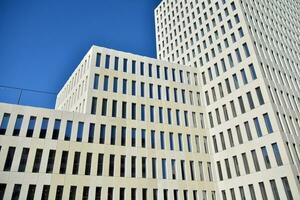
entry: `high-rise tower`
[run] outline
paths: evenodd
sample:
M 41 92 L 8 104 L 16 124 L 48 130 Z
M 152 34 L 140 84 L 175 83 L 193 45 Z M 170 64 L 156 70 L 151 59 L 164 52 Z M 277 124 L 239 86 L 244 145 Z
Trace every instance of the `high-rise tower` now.
M 285 1 L 281 0 L 272 1 L 244 0 L 163 0 L 155 11 L 157 50 L 158 58 L 172 62 L 179 63 L 198 70 L 201 75 L 201 94 L 205 100 L 206 115 L 209 122 L 209 129 L 210 141 L 214 152 L 212 155 L 217 176 L 219 195 L 224 199 L 299 199 L 300 135 L 300 86 L 300 19 L 300 3 L 292 0 Z

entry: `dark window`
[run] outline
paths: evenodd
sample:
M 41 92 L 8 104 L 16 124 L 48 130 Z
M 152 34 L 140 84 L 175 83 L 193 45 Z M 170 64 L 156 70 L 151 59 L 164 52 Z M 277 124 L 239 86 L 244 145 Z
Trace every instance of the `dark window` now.
M 109 168 L 109 176 L 114 176 L 114 161 L 115 155 L 110 155 Z
M 38 173 L 40 168 L 40 165 L 42 157 L 43 149 L 37 149 L 36 151 L 33 167 L 32 172 L 34 173 Z
M 120 176 L 123 177 L 125 176 L 125 172 L 126 160 L 126 156 L 125 155 L 121 155 L 120 164 Z
M 102 116 L 106 116 L 107 114 L 107 99 L 104 98 L 102 101 L 102 109 L 101 114 Z
M 272 133 L 273 131 L 273 130 L 270 119 L 268 115 L 268 113 L 267 113 L 263 114 L 263 115 L 266 127 L 268 131 L 268 133 Z
M 123 101 L 122 104 L 122 118 L 124 118 L 125 120 L 126 116 L 126 109 L 127 103 Z
M 136 158 L 137 157 L 133 156 L 131 158 L 131 177 L 135 177 L 136 175 Z
M 151 148 L 154 149 L 155 147 L 155 131 L 153 130 L 151 130 Z
M 79 122 L 78 124 L 77 137 L 76 141 L 79 142 L 83 141 L 82 140 L 83 133 L 84 123 L 83 122 Z
M 71 186 L 70 189 L 69 200 L 76 200 L 76 194 L 77 186 Z
M 142 177 L 145 178 L 146 178 L 146 157 L 142 157 Z
M 65 174 L 66 172 L 67 163 L 68 157 L 68 151 L 63 151 L 62 154 L 61 160 L 59 173 L 61 174 Z
M 17 115 L 17 117 L 14 128 L 13 135 L 13 136 L 17 136 L 19 135 L 23 120 L 23 115 Z M 1 124 L 0 135 L 1 133 L 2 126 Z
M 98 153 L 98 159 L 97 170 L 97 174 L 98 176 L 102 176 L 103 170 L 103 157 L 104 155 L 100 153 L 99 155 Z
M 253 64 L 250 64 L 249 67 L 252 79 L 254 80 L 258 78 L 257 77 L 254 66 Z
M 143 103 L 141 106 L 141 120 L 144 121 L 145 121 L 145 106 Z
M 136 96 L 136 81 L 132 81 L 132 89 L 131 94 L 134 96 Z
M 39 138 L 45 138 L 46 136 L 47 129 L 49 120 L 48 118 L 43 118 L 40 132 Z
M 78 174 L 80 162 L 80 154 L 82 153 L 78 152 L 75 152 L 74 156 L 73 167 L 72 174 Z
M 97 108 L 97 97 L 92 97 L 91 113 L 92 114 L 96 114 Z
M 166 169 L 167 171 L 166 164 L 166 159 L 162 159 L 162 177 L 163 179 L 167 179 L 167 172 Z
M 119 200 L 125 200 L 125 188 L 120 188 Z
M 133 128 L 131 130 L 131 146 L 134 147 L 136 146 L 136 130 L 137 129 Z
M 100 132 L 100 138 L 99 142 L 100 144 L 104 144 L 105 142 L 105 130 L 106 132 L 105 128 L 106 130 L 106 125 L 102 124 L 101 123 Z
M 0 129 L 0 135 L 5 135 L 6 130 L 9 122 L 10 114 L 6 113 L 4 113 L 1 124 Z
M 96 89 L 96 91 L 99 87 L 99 75 L 97 74 L 95 74 L 94 77 L 93 89 Z
M 58 139 L 61 122 L 61 120 L 57 119 L 55 119 L 53 131 L 52 135 L 52 139 Z
M 136 188 L 131 188 L 131 200 L 136 200 Z
M 87 153 L 86 159 L 85 170 L 85 175 L 90 175 L 91 171 L 92 156 L 92 153 Z
M 126 127 L 122 127 L 121 132 L 121 145 L 124 146 L 126 145 Z
M 27 160 L 29 152 L 29 148 L 23 148 L 21 157 L 19 165 L 18 172 L 24 172 L 26 168 Z
M 260 105 L 263 105 L 264 104 L 264 100 L 262 95 L 260 87 L 256 87 L 258 88 L 255 88 L 256 92 L 259 102 Z
M 119 57 L 115 57 L 115 58 L 114 62 L 115 60 L 114 65 L 114 70 L 118 71 L 116 70 L 118 70 L 119 62 Z
M 11 200 L 18 200 L 19 198 L 19 197 L 21 190 L 21 186 L 23 185 L 19 184 L 15 184 L 14 187 L 12 195 Z
M 51 173 L 53 172 L 54 162 L 55 160 L 56 150 L 50 150 L 49 153 L 48 160 L 47 164 L 46 173 Z
M 4 198 L 5 191 L 6 187 L 6 184 L 0 184 L 0 199 L 3 200 Z
M 125 57 L 123 60 L 123 72 L 127 72 L 127 63 L 128 61 Z
M 250 55 L 250 53 L 247 43 L 244 43 L 243 46 L 246 58 L 247 57 L 251 56 Z
M 273 152 L 275 156 L 276 160 L 278 166 L 281 166 L 283 164 L 282 161 L 279 149 L 277 143 L 273 143 L 272 146 Z
M 42 192 L 42 196 L 41 199 L 44 200 L 48 200 L 50 188 L 50 185 L 44 185 L 43 188 Z
M 286 196 L 288 200 L 293 200 L 292 192 L 289 185 L 287 177 L 282 177 L 282 179 L 281 177 L 284 188 Z
M 65 186 L 59 185 L 58 184 L 56 191 L 56 195 L 55 200 L 62 200 L 63 192 L 63 187 Z
M 27 131 L 26 136 L 27 137 L 32 137 L 36 121 L 36 117 L 32 116 L 31 115 L 29 122 Z
M 110 63 L 110 55 L 106 55 L 105 64 L 105 68 L 107 68 L 108 70 Z
M 115 188 L 111 187 L 108 187 L 108 193 L 107 200 L 113 200 L 113 189 Z
M 146 131 L 147 130 L 143 129 L 141 131 L 141 144 L 142 148 L 145 148 L 146 146 Z
M 157 176 L 156 167 L 156 158 L 152 158 L 152 177 L 154 180 Z
M 118 89 L 118 78 L 114 77 L 113 82 L 113 92 L 116 93 L 117 93 Z
M 88 141 L 89 143 L 93 143 L 94 139 L 94 135 L 95 125 L 94 123 L 90 123 L 89 128 L 89 134 Z
M 127 80 L 125 79 L 123 79 L 122 89 L 122 93 L 125 94 L 127 94 Z
M 134 120 L 136 119 L 136 103 L 132 103 L 131 106 L 131 119 Z
M 27 200 L 33 200 L 35 195 L 36 185 L 34 185 L 30 184 L 28 190 L 27 196 Z
M 112 117 L 116 117 L 117 115 L 117 102 L 118 101 L 114 100 L 112 102 Z
M 101 189 L 103 188 L 99 187 L 96 187 L 96 191 L 95 194 L 96 192 L 95 196 L 95 200 L 101 200 Z
M 259 122 L 258 118 L 257 117 L 253 119 L 254 121 L 255 126 L 258 137 L 262 137 L 262 132 Z
M 173 151 L 174 149 L 174 142 L 173 135 L 175 135 L 171 132 L 170 131 L 169 136 L 170 150 Z
M 71 137 L 72 131 L 72 126 L 73 122 L 68 120 L 66 125 L 65 136 L 64 140 L 69 141 Z
M 9 147 L 7 154 L 7 155 L 3 171 L 10 171 L 14 156 L 15 152 L 15 147 Z
M 115 145 L 116 135 L 116 126 L 111 126 L 111 134 L 110 143 L 111 145 Z
M 84 186 L 83 189 L 83 193 L 82 200 L 88 200 L 89 196 L 89 187 L 88 186 Z
M 108 91 L 109 83 L 109 77 L 105 75 L 104 77 L 103 90 L 104 91 Z
M 164 137 L 164 133 L 162 130 L 160 133 L 160 137 L 161 149 L 164 150 L 165 148 L 165 142 Z
M 100 67 L 101 58 L 101 54 L 99 53 L 97 53 L 96 56 L 96 67 Z

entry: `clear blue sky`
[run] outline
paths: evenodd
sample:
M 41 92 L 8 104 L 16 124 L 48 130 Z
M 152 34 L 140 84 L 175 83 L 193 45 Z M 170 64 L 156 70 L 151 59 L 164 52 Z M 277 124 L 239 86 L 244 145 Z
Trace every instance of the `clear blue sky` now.
M 74 69 L 79 63 L 92 44 L 152 57 L 156 55 L 155 48 L 154 8 L 158 5 L 161 0 L 43 0 L 0 0 L 0 85 L 54 92 L 58 92 Z M 51 107 L 56 99 L 53 95 L 44 95 L 28 92 L 24 92 L 21 99 L 20 104 Z M 16 103 L 18 98 L 19 91 L 0 88 L 0 101 L 4 102 Z

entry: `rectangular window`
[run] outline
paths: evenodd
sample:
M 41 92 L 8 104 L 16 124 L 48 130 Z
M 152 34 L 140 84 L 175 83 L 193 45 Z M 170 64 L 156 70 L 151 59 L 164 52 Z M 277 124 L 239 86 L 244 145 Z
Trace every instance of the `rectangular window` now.
M 152 177 L 154 180 L 157 176 L 156 167 L 156 158 L 152 158 Z
M 131 106 L 131 118 L 132 120 L 136 120 L 136 103 L 132 103 Z
M 181 171 L 182 180 L 185 180 L 186 176 L 185 178 L 185 162 L 186 161 L 182 160 L 180 161 Z
M 114 188 L 112 187 L 108 187 L 107 200 L 113 200 L 114 199 L 113 196 L 113 192 Z
M 160 137 L 161 149 L 164 150 L 165 148 L 165 142 L 164 137 L 164 133 L 162 130 L 160 133 Z
M 264 200 L 268 200 L 267 194 L 265 188 L 265 187 L 263 182 L 259 182 L 260 191 L 262 196 L 262 199 Z
M 66 172 L 67 163 L 68 157 L 68 151 L 63 151 L 62 154 L 61 160 L 59 173 L 61 174 L 65 174 Z
M 17 115 L 17 118 L 15 123 L 13 132 L 13 136 L 17 136 L 19 135 L 23 120 L 24 116 L 22 115 Z M 2 125 L 1 123 L 0 134 L 0 135 L 4 135 L 2 133 Z M 5 127 L 5 123 L 3 126 Z
M 114 100 L 112 102 L 112 117 L 117 117 L 117 102 L 118 101 Z
M 34 185 L 30 184 L 28 190 L 27 194 L 27 198 L 25 199 L 30 200 L 34 200 L 35 193 L 36 189 L 36 185 Z
M 122 104 L 122 118 L 125 119 L 126 118 L 126 114 L 127 112 L 126 111 L 127 103 L 123 101 Z
M 270 121 L 268 113 L 264 113 L 266 114 L 263 114 L 263 116 L 267 130 L 269 134 L 272 133 L 273 133 L 273 127 L 272 129 L 271 121 Z
M 287 177 L 283 177 L 281 178 L 284 188 L 287 199 L 292 200 L 293 200 L 293 197 L 292 192 L 289 185 Z
M 59 133 L 61 122 L 61 120 L 57 119 L 55 119 L 54 126 L 52 134 L 52 139 L 58 139 Z
M 110 55 L 106 55 L 105 64 L 105 68 L 108 69 L 110 65 Z
M 29 122 L 27 131 L 26 136 L 27 137 L 32 137 L 36 121 L 36 117 L 32 116 L 31 115 Z
M 105 74 L 104 78 L 103 89 L 103 91 L 108 91 L 109 83 L 109 76 L 106 76 Z
M 56 152 L 56 150 L 50 150 L 49 153 L 48 160 L 47 164 L 46 173 L 52 173 L 53 171 L 55 158 Z
M 55 200 L 62 200 L 63 192 L 63 190 L 64 186 L 60 185 L 58 185 L 56 191 L 56 195 Z
M 34 173 L 38 173 L 40 168 L 40 165 L 42 157 L 43 149 L 37 149 L 36 151 L 33 167 L 32 172 Z
M 123 72 L 127 72 L 127 67 L 128 59 L 124 58 L 123 61 Z
M 115 57 L 114 62 L 114 70 L 117 71 L 118 70 L 119 62 L 119 57 Z
M 250 53 L 247 43 L 244 43 L 243 46 L 244 52 L 246 57 L 249 57 L 250 55 Z
M 76 194 L 77 186 L 72 186 L 70 187 L 69 200 L 76 200 Z
M 91 171 L 92 156 L 92 153 L 87 153 L 85 167 L 85 175 L 90 175 Z
M 127 94 L 127 79 L 123 79 L 122 84 L 122 94 Z
M 107 114 L 107 99 L 104 98 L 102 101 L 102 107 L 101 114 L 102 116 L 106 116 Z
M 136 177 L 136 156 L 132 156 L 131 159 L 131 177 Z
M 146 163 L 146 157 L 142 157 L 142 178 L 146 178 L 146 168 L 147 170 Z
M 41 199 L 46 200 L 48 200 L 50 189 L 50 185 L 44 185 L 43 188 L 42 192 L 42 196 Z
M 78 174 L 80 162 L 80 154 L 82 153 L 78 152 L 75 152 L 74 156 L 73 167 L 72 174 Z
M 78 124 L 77 135 L 76 141 L 79 142 L 83 141 L 82 140 L 83 133 L 84 123 L 83 122 L 79 122 Z
M 18 200 L 20 195 L 21 190 L 21 186 L 23 185 L 20 184 L 15 184 L 13 190 L 13 192 L 11 198 L 13 200 Z
M 134 96 L 136 96 L 136 81 L 132 81 L 132 87 L 131 94 Z
M 270 183 L 274 199 L 275 200 L 280 200 L 279 194 L 278 191 L 275 180 L 273 179 L 269 181 L 271 182 Z
M 136 146 L 136 130 L 137 129 L 133 128 L 131 130 L 131 146 L 134 147 Z
M 144 73 L 144 62 L 141 62 L 140 65 L 140 75 L 142 75 L 143 77 Z
M 109 176 L 114 176 L 114 163 L 115 155 L 110 155 L 109 164 Z
M 162 177 L 163 179 L 167 179 L 167 172 L 166 163 L 166 159 L 162 159 Z
M 125 200 L 125 188 L 120 188 L 119 199 L 120 200 Z
M 260 171 L 260 168 L 258 160 L 257 155 L 255 150 L 251 150 L 251 153 L 255 168 L 255 169 L 257 172 Z
M 103 160 L 104 154 L 100 153 L 98 155 L 97 172 L 97 176 L 102 176 L 103 172 Z
M 251 64 L 249 66 L 249 71 L 250 69 L 251 76 L 253 80 L 257 79 L 257 77 L 254 66 L 255 65 Z
M 147 130 L 143 129 L 141 131 L 141 144 L 142 148 L 145 148 L 146 146 L 146 131 Z
M 65 136 L 64 140 L 69 141 L 71 137 L 72 131 L 72 126 L 73 122 L 69 120 L 68 120 L 66 125 Z
M 131 188 L 131 200 L 136 200 L 136 188 Z
M 257 117 L 253 119 L 255 126 L 258 137 L 262 137 L 262 132 L 259 122 L 258 118 Z
M 153 130 L 151 130 L 151 148 L 154 149 L 155 147 L 155 131 Z
M 96 55 L 96 65 L 95 63 L 96 67 L 100 67 L 101 59 L 101 55 L 102 54 L 98 53 Z
M 247 158 L 246 153 L 242 153 L 243 162 L 245 170 L 245 173 L 247 174 L 251 173 L 250 172 L 249 166 Z
M 276 159 L 277 165 L 280 166 L 283 164 L 282 161 L 279 149 L 277 143 L 273 143 L 272 146 L 273 152 Z
M 115 145 L 116 141 L 116 126 L 111 126 L 111 134 L 110 143 L 111 145 Z
M 7 154 L 5 163 L 3 171 L 10 171 L 11 169 L 11 167 L 13 160 L 15 152 L 15 147 L 9 147 Z
M 261 149 L 264 160 L 266 168 L 267 169 L 271 168 L 271 165 L 268 154 L 266 147 L 264 146 L 265 147 L 261 147 Z
M 154 122 L 154 106 L 150 106 L 150 122 Z
M 20 161 L 18 169 L 18 172 L 24 172 L 26 168 L 27 160 L 29 152 L 29 148 L 23 148 Z
M 95 198 L 95 200 L 101 200 L 101 192 L 102 188 L 100 187 L 96 187 Z
M 258 100 L 259 100 L 259 104 L 262 105 L 264 104 L 264 100 L 262 95 L 260 87 L 256 87 L 258 88 L 255 88 Z
M 105 130 L 106 132 L 105 128 L 106 130 L 106 125 L 102 124 L 101 123 L 100 132 L 100 138 L 99 142 L 100 144 L 104 144 L 105 142 Z
M 121 146 L 125 146 L 126 144 L 126 127 L 122 127 L 121 130 Z
M 143 103 L 141 106 L 141 121 L 145 121 L 145 106 Z
M 141 82 L 140 89 L 140 96 L 143 97 L 145 96 L 145 83 L 143 82 Z
M 97 108 L 97 97 L 92 97 L 92 103 L 91 110 L 91 114 L 96 114 Z
M 126 161 L 126 156 L 125 155 L 121 155 L 120 162 L 120 177 L 125 177 L 125 173 Z
M 94 80 L 93 89 L 97 90 L 99 87 L 99 75 L 97 74 L 94 75 Z
M 118 78 L 114 77 L 113 80 L 113 92 L 116 93 L 118 92 Z

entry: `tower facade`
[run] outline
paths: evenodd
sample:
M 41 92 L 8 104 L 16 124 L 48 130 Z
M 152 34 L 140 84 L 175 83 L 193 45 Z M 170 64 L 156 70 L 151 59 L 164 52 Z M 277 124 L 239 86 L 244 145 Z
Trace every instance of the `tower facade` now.
M 201 76 L 201 94 L 205 102 L 205 112 L 208 119 L 210 140 L 213 151 L 214 168 L 217 175 L 218 189 L 221 199 L 299 199 L 299 135 L 300 127 L 299 120 L 300 90 L 299 31 L 299 1 L 290 1 L 210 0 L 164 0 L 155 10 L 157 53 L 158 58 L 172 62 L 183 64 L 190 68 L 197 68 Z

